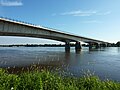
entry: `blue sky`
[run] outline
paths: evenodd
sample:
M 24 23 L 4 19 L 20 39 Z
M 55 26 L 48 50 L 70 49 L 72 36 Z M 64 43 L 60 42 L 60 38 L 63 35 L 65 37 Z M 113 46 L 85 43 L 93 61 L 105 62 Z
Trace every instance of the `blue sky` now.
M 61 31 L 68 32 L 82 36 L 88 37 L 100 40 L 102 40 L 110 42 L 116 42 L 120 40 L 120 4 L 120 0 L 0 0 L 0 16 L 2 16 L 18 20 L 23 21 L 29 22 L 35 24 L 57 29 Z M 0 37 L 0 44 L 18 44 L 25 43 L 23 44 L 30 43 L 59 43 L 55 41 L 41 39 L 20 37 L 8 37 L 4 36 Z

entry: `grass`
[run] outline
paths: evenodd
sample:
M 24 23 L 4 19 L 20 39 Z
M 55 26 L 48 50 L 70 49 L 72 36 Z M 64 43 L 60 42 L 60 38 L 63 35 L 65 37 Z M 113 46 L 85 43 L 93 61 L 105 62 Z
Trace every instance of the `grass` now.
M 40 71 L 35 70 L 31 72 L 29 71 L 30 72 L 25 72 L 18 74 L 10 74 L 4 69 L 0 69 L 0 90 L 120 90 L 120 83 L 118 82 L 111 81 L 107 80 L 103 81 L 98 78 L 99 77 L 88 75 L 79 78 L 73 77 L 65 77 L 55 74 L 52 73 L 48 71 L 44 71 L 46 70 L 40 72 Z

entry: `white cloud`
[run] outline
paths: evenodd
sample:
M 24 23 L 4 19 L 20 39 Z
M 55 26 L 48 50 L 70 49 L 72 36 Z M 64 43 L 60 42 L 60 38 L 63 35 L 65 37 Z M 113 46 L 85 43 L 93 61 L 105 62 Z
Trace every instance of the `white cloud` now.
M 96 14 L 98 15 L 107 15 L 111 14 L 111 11 L 106 11 L 108 12 L 98 13 Z
M 79 16 L 86 16 L 99 15 L 107 15 L 111 13 L 111 11 L 103 12 L 103 13 L 93 10 L 84 11 L 80 10 L 75 10 L 77 11 L 66 12 L 59 14 L 62 15 L 66 15 Z
M 0 6 L 22 6 L 23 4 L 21 0 L 0 0 Z
M 81 23 L 92 23 L 90 24 L 95 23 L 103 23 L 100 21 L 94 20 L 90 20 L 88 21 L 84 21 Z
M 97 13 L 98 12 L 90 10 L 88 11 L 84 11 L 79 10 L 70 12 L 61 13 L 61 15 L 66 15 L 79 16 L 90 16 Z

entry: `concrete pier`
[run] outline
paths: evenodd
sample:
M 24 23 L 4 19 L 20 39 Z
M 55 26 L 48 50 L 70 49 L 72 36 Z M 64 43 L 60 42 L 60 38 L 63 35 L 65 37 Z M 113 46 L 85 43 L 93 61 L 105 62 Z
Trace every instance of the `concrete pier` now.
M 89 50 L 92 50 L 93 44 L 94 43 L 89 43 Z
M 101 45 L 99 43 L 95 43 L 95 49 L 97 49 L 101 48 Z
M 75 51 L 77 52 L 81 51 L 82 47 L 81 48 L 81 43 L 80 42 L 76 42 L 75 47 Z
M 89 43 L 89 50 L 90 50 L 94 49 L 92 48 L 97 49 L 101 48 L 101 45 L 98 43 Z
M 66 42 L 65 45 L 65 50 L 66 52 L 70 52 L 70 42 Z
M 109 43 L 107 43 L 107 47 L 111 47 L 111 44 Z
M 104 44 L 103 42 L 102 47 L 107 47 L 107 44 Z

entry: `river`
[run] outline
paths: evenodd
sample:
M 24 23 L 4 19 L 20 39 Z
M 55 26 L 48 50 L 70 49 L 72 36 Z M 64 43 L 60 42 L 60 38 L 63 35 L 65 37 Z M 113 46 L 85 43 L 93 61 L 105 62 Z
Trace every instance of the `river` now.
M 80 53 L 76 53 L 74 48 L 72 46 L 70 53 L 66 53 L 64 49 L 64 47 L 0 47 L 0 66 L 1 68 L 8 67 L 15 67 L 13 66 L 19 67 L 23 67 L 28 66 L 34 64 L 38 64 L 42 66 L 44 65 L 47 66 L 51 66 L 55 68 L 57 68 L 58 67 L 63 69 L 68 75 L 69 72 L 71 76 L 72 75 L 78 77 L 84 74 L 84 72 L 91 71 L 89 72 L 93 73 L 98 76 L 102 79 L 108 79 L 113 80 L 120 81 L 120 48 L 118 47 L 110 47 L 102 48 L 98 50 L 94 50 L 90 51 L 89 50 L 87 47 L 83 47 L 83 48 Z

